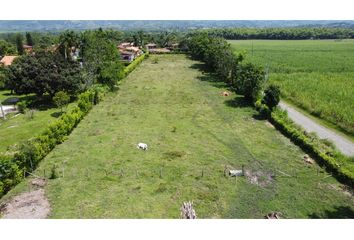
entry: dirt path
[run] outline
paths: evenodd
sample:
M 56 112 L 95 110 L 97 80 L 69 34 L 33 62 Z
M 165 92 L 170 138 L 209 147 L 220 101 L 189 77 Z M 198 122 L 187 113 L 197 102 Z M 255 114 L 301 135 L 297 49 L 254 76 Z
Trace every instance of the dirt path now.
M 350 156 L 354 156 L 354 144 L 348 140 L 341 136 L 337 134 L 333 131 L 317 123 L 311 119 L 300 112 L 296 110 L 287 104 L 283 102 L 280 102 L 279 105 L 282 109 L 287 110 L 288 114 L 288 115 L 293 121 L 299 125 L 301 125 L 305 130 L 309 132 L 313 132 L 317 133 L 318 136 L 323 139 L 327 139 L 331 140 L 340 151 L 344 154 Z
M 47 218 L 50 212 L 50 206 L 48 201 L 45 195 L 45 192 L 43 188 L 46 182 L 41 179 L 34 179 L 31 183 L 35 190 L 28 192 L 23 193 L 16 196 L 0 206 L 0 212 L 1 218 L 8 219 L 42 219 Z

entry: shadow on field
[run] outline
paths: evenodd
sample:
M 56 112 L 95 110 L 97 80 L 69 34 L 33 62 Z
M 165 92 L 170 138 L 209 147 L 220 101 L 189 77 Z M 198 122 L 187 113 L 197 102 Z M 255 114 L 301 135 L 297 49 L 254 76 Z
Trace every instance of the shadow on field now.
M 248 100 L 247 102 L 243 96 L 237 96 L 233 99 L 229 99 L 224 101 L 224 104 L 229 107 L 238 108 L 251 107 L 252 105 Z
M 334 210 L 326 210 L 322 213 L 318 214 L 319 213 L 313 213 L 309 215 L 310 218 L 319 219 L 319 218 L 324 219 L 354 219 L 354 210 L 347 206 L 338 206 L 334 208 L 336 209 Z
M 202 76 L 198 76 L 197 79 L 201 81 L 210 82 L 212 86 L 219 88 L 222 88 L 230 90 L 228 86 L 224 82 L 217 80 L 219 79 L 217 75 L 211 71 L 210 70 L 204 63 L 196 63 L 192 65 L 189 68 L 196 69 L 204 74 Z
M 52 117 L 59 118 L 64 112 L 57 111 L 59 112 L 54 112 L 50 114 Z

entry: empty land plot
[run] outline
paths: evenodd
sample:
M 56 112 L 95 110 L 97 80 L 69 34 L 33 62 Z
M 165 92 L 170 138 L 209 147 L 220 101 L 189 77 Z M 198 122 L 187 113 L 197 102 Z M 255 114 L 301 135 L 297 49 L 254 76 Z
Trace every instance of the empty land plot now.
M 281 86 L 283 97 L 315 116 L 319 117 L 325 120 L 349 134 L 353 137 L 354 132 L 354 40 L 248 40 L 242 41 L 234 40 L 230 42 L 236 52 L 247 51 L 247 58 L 251 61 L 259 63 L 269 70 L 269 81 Z
M 198 218 L 261 218 L 271 212 L 281 212 L 282 216 L 287 218 L 332 217 L 353 217 L 353 198 L 343 190 L 343 186 L 315 165 L 307 166 L 303 161 L 304 153 L 278 132 L 267 121 L 257 119 L 255 110 L 246 104 L 240 96 L 223 97 L 220 93 L 226 90 L 225 86 L 214 81 L 213 77 L 200 71 L 201 63 L 193 61 L 182 55 L 161 55 L 157 64 L 152 59 L 148 59 L 125 79 L 118 92 L 109 94 L 99 105 L 95 106 L 64 143 L 57 146 L 41 163 L 35 174 L 42 175 L 45 169 L 47 175 L 55 163 L 60 178 L 49 180 L 45 188 L 52 210 L 50 217 L 55 218 L 180 218 L 180 206 L 186 201 L 193 201 Z M 224 168 L 240 169 L 244 164 L 248 177 L 233 178 L 224 176 Z M 23 182 L 8 194 L 4 199 L 8 199 L 27 188 L 28 183 Z M 148 151 L 140 150 L 135 146 L 140 142 L 148 143 Z

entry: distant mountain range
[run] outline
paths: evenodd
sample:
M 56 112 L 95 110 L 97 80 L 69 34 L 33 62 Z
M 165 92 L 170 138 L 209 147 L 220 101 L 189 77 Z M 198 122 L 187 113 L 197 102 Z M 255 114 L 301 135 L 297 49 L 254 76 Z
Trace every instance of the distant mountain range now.
M 282 27 L 328 27 L 353 28 L 354 30 L 354 20 L 345 20 L 341 21 L 337 20 L 258 20 L 164 20 L 118 20 L 114 21 L 110 20 L 87 20 L 83 21 L 61 20 L 15 20 L 0 20 L 0 32 L 27 31 L 61 31 L 67 29 L 80 30 L 101 28 L 109 28 L 123 30 L 161 30 L 184 30 L 206 28 L 259 28 Z

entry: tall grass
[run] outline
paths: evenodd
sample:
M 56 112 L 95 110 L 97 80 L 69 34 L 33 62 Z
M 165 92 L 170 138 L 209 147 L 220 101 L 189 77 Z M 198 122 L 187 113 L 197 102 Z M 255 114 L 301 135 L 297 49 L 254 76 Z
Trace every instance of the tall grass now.
M 230 41 L 236 52 L 246 51 L 248 60 L 256 62 L 264 66 L 269 72 L 269 81 L 277 84 L 281 86 L 283 97 L 312 114 L 326 120 L 340 128 L 354 137 L 354 40 L 294 40 L 246 40 L 244 41 Z

